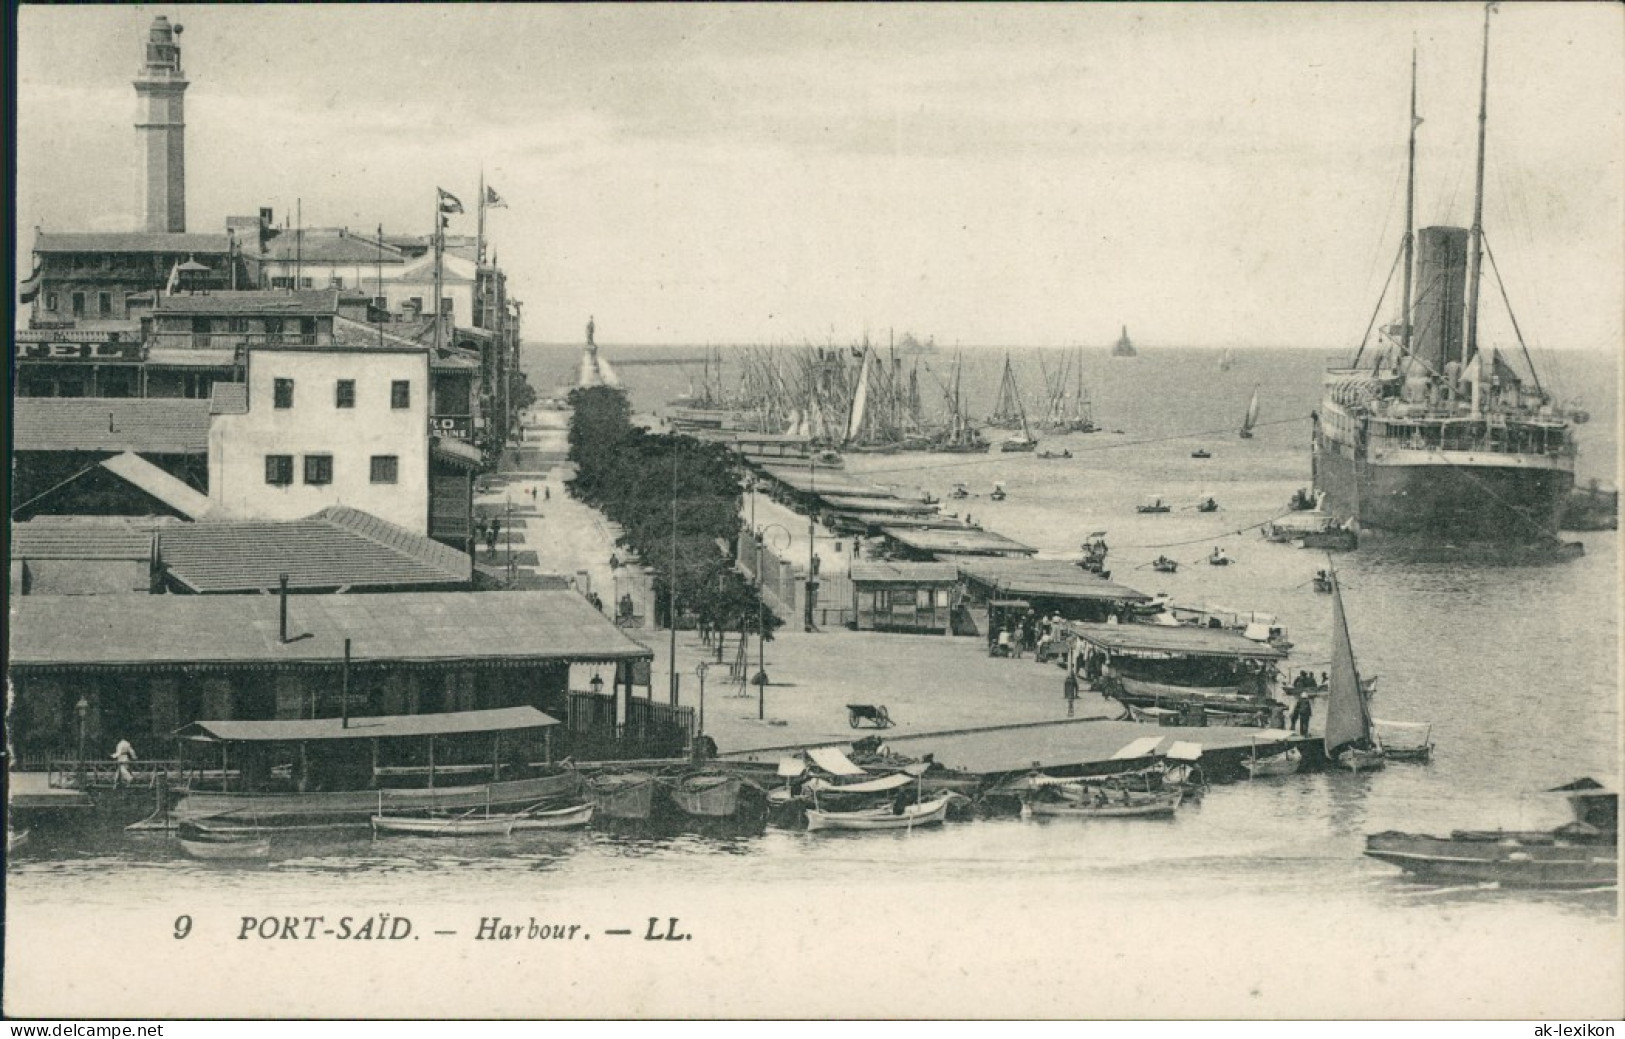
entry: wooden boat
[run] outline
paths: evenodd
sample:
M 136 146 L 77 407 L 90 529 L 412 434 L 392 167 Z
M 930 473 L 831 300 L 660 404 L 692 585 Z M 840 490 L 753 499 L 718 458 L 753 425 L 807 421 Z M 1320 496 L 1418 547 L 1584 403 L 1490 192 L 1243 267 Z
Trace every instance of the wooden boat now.
M 1398 722 L 1374 719 L 1374 725 L 1379 733 L 1383 756 L 1390 761 L 1425 763 L 1430 761 L 1434 746 L 1431 740 L 1431 723 Z M 1369 697 L 1369 679 L 1367 685 Z
M 1008 495 L 1002 484 L 996 484 L 994 489 L 990 495 L 990 499 L 994 501 L 1002 501 L 1007 499 Z
M 1125 791 L 1115 800 L 1101 792 L 1101 797 L 1092 801 L 1087 798 L 1075 801 L 1069 798 L 1058 800 L 1029 799 L 1024 807 L 1031 815 L 1082 818 L 1165 818 L 1173 816 L 1183 798 L 1183 791 L 1177 790 L 1148 793 L 1134 793 Z
M 1340 524 L 1334 524 L 1321 530 L 1304 532 L 1291 538 L 1291 543 L 1298 548 L 1321 550 L 1342 551 L 1352 550 L 1358 547 L 1358 533 L 1350 527 Z
M 705 818 L 733 818 L 740 810 L 741 793 L 747 786 L 746 781 L 734 774 L 722 772 L 700 772 L 673 778 L 663 778 L 659 780 L 660 787 L 675 808 L 684 815 Z
M 595 809 L 592 803 L 583 803 L 558 808 L 536 809 L 516 814 L 511 832 L 545 830 L 566 830 L 586 827 L 592 820 Z
M 408 834 L 426 836 L 472 836 L 491 835 L 510 836 L 514 828 L 517 816 L 513 814 L 485 815 L 468 814 L 460 816 L 426 815 L 422 816 L 400 815 L 375 815 L 370 819 L 375 832 Z
M 21 849 L 30 841 L 30 830 L 12 830 L 8 828 L 7 833 L 7 843 L 6 848 L 8 853 Z
M 1179 565 L 1177 561 L 1164 556 L 1159 556 L 1152 564 L 1153 568 L 1156 572 L 1169 573 L 1173 573 L 1177 571 Z
M 1327 569 L 1332 585 L 1334 642 L 1329 677 L 1328 706 L 1324 745 L 1328 761 L 1356 772 L 1381 769 L 1384 763 L 1382 746 L 1377 736 L 1370 711 L 1367 690 L 1361 682 L 1353 652 L 1335 570 Z
M 654 776 L 638 772 L 613 772 L 599 774 L 588 779 L 587 784 L 596 813 L 601 819 L 615 820 L 647 821 L 650 816 L 657 784 Z
M 202 860 L 233 860 L 262 859 L 268 857 L 270 850 L 270 839 L 263 837 L 236 837 L 229 839 L 214 839 L 200 840 L 188 838 L 178 838 L 179 845 L 189 856 Z
M 1212 513 L 1218 511 L 1219 507 L 1215 498 L 1209 496 L 1202 499 L 1196 506 L 1196 511 L 1200 513 Z
M 1229 557 L 1219 548 L 1215 548 L 1211 554 L 1207 557 L 1207 561 L 1210 565 L 1219 566 L 1228 566 L 1234 561 Z
M 1153 499 L 1147 503 L 1136 506 L 1136 511 L 1143 514 L 1150 513 L 1166 513 L 1171 511 L 1171 507 L 1159 497 Z
M 1494 883 L 1505 887 L 1583 889 L 1616 887 L 1619 876 L 1617 844 L 1619 814 L 1618 795 L 1593 780 L 1582 779 L 1547 792 L 1567 794 L 1575 820 L 1551 831 L 1454 831 L 1448 838 L 1389 831 L 1367 836 L 1365 855 L 1393 864 L 1420 879 L 1451 882 Z
M 812 807 L 806 810 L 807 827 L 809 831 L 840 830 L 858 831 L 911 829 L 924 826 L 941 824 L 946 819 L 949 803 L 957 794 L 946 793 L 934 799 L 904 806 L 899 810 L 889 806 L 849 811 L 833 811 Z
M 1061 452 L 1053 452 L 1047 449 L 1039 453 L 1037 457 L 1048 460 L 1065 459 L 1071 459 L 1073 456 L 1069 449 Z
M 1204 449 L 1199 448 L 1191 453 L 1190 457 L 1197 459 L 1208 459 L 1212 457 L 1211 453 Z
M 1261 755 L 1255 741 L 1252 754 L 1244 763 L 1250 778 L 1258 778 L 1293 774 L 1299 771 L 1302 765 L 1302 753 L 1295 748 L 1289 748 L 1283 752 Z
M 965 484 L 961 483 L 955 483 L 950 493 L 950 497 L 957 499 L 964 499 L 969 497 L 969 491 Z
M 1313 579 L 1313 584 L 1314 590 L 1318 593 L 1330 594 L 1332 590 L 1332 581 L 1326 570 L 1318 570 Z

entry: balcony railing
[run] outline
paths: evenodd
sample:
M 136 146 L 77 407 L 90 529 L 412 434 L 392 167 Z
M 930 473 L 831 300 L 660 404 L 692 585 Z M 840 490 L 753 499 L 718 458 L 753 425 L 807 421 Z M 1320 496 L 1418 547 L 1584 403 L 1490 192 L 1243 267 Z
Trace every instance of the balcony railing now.
M 148 336 L 148 345 L 158 348 L 216 350 L 267 347 L 326 346 L 332 344 L 332 333 L 301 333 L 293 332 L 269 333 L 214 332 L 157 332 Z

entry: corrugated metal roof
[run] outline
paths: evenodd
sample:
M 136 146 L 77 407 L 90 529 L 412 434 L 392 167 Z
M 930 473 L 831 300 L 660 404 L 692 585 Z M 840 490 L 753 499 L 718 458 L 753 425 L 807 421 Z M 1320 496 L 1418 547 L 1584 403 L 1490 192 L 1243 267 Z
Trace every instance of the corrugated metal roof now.
M 1065 560 L 1056 560 L 967 557 L 955 561 L 961 573 L 984 584 L 995 586 L 1000 596 L 1096 599 L 1101 600 L 1137 602 L 1149 601 L 1151 596 L 1126 586 L 1106 580 Z
M 959 576 L 957 568 L 951 564 L 937 563 L 880 562 L 851 564 L 849 577 L 853 583 L 942 583 L 949 584 L 957 582 Z
M 245 414 L 248 410 L 248 388 L 246 383 L 234 383 L 216 382 L 211 386 L 210 407 L 210 414 Z
M 14 400 L 14 451 L 138 452 L 146 454 L 207 454 L 210 406 L 209 400 L 170 398 L 18 398 Z
M 1263 659 L 1278 659 L 1286 657 L 1286 653 L 1266 643 L 1256 642 L 1238 633 L 1221 629 L 1145 624 L 1102 624 L 1072 623 L 1067 627 L 1080 638 L 1109 651 L 1166 653 L 1176 655 L 1233 657 Z
M 192 520 L 224 517 L 229 515 L 222 506 L 167 472 L 133 453 L 126 452 L 101 461 L 101 466 L 161 502 Z
M 351 507 L 334 506 L 299 521 L 243 521 L 178 526 L 160 532 L 159 558 L 171 577 L 199 593 L 244 592 L 278 588 L 280 575 L 288 574 L 290 588 L 300 591 L 346 588 L 379 589 L 417 585 L 445 586 L 469 583 L 473 565 L 464 553 Z
M 274 742 L 347 739 L 403 738 L 513 731 L 542 728 L 560 724 L 558 720 L 532 707 L 519 707 L 413 715 L 362 716 L 349 719 L 347 725 L 342 718 L 243 721 L 235 720 L 196 721 L 177 730 L 177 737 L 200 742 Z
M 253 314 L 314 316 L 335 314 L 338 309 L 339 291 L 330 289 L 311 290 L 226 291 L 178 295 L 156 295 L 153 309 L 159 313 L 173 315 L 234 315 Z
M 34 251 L 40 253 L 111 252 L 224 255 L 230 252 L 229 236 L 221 234 L 142 232 L 42 232 L 36 236 Z
M 401 250 L 386 241 L 382 244 L 376 239 L 350 233 L 346 230 L 324 228 L 282 233 L 271 239 L 258 259 L 270 262 L 289 262 L 297 260 L 304 263 L 400 264 L 406 259 Z
M 908 529 L 888 526 L 881 529 L 886 535 L 899 543 L 919 551 L 974 554 L 992 552 L 1036 553 L 1036 549 L 1024 545 L 995 532 L 982 530 Z
M 125 597 L 25 597 L 11 601 L 11 666 L 15 669 L 61 667 L 202 667 L 341 663 L 345 637 L 352 640 L 352 661 L 414 663 L 580 661 L 651 659 L 652 651 L 627 637 L 576 591 L 434 592 L 292 596 L 288 602 L 290 642 L 279 642 L 278 595 L 195 596 L 165 595 L 144 598 L 136 611 Z
M 11 556 L 15 560 L 67 559 L 76 560 L 145 560 L 150 558 L 153 532 L 162 524 L 153 520 L 135 521 L 98 517 L 43 517 L 11 525 Z

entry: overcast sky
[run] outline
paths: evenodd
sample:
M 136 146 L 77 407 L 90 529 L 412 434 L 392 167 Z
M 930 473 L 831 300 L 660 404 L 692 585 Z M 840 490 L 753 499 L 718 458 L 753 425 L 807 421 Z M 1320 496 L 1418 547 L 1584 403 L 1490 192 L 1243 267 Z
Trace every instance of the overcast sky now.
M 427 234 L 437 184 L 471 204 L 452 229 L 471 233 L 479 170 L 511 206 L 489 214 L 489 237 L 525 308 L 527 338 L 576 342 L 590 313 L 606 343 L 820 342 L 909 330 L 945 343 L 1017 345 L 1107 344 L 1125 322 L 1148 345 L 1296 345 L 1332 351 L 1359 341 L 1401 240 L 1409 49 L 1420 45 L 1419 225 L 1470 222 L 1481 9 L 1479 5 L 1123 5 L 711 6 L 25 6 L 19 14 L 18 254 L 26 258 L 33 231 L 134 228 L 140 190 L 133 87 L 148 26 L 159 12 L 184 25 L 188 230 L 221 231 L 225 217 L 273 205 L 280 221 L 302 199 L 304 225 Z M 1625 65 L 1619 5 L 1503 5 L 1493 19 L 1486 229 L 1525 333 L 1546 347 L 1619 348 L 1625 272 Z

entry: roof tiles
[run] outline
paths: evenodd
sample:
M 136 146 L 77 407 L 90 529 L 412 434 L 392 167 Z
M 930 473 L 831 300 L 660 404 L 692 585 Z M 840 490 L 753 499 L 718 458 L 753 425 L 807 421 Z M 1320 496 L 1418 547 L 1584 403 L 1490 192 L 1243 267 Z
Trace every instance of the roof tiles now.
M 145 454 L 207 454 L 210 407 L 209 400 L 169 398 L 18 398 L 14 400 L 14 451 L 91 452 L 135 452 Z

